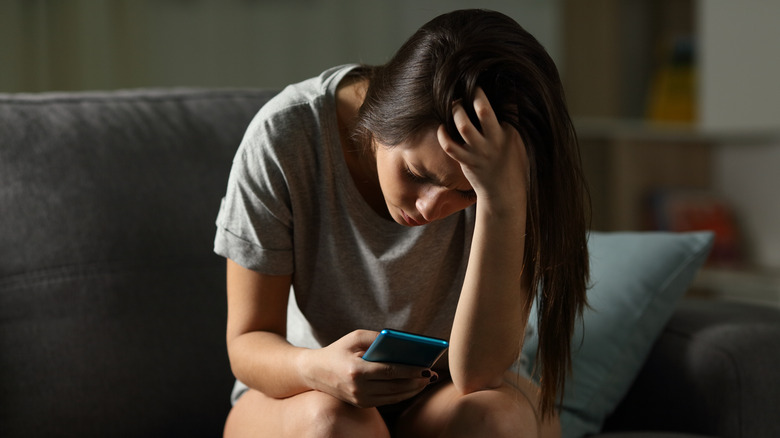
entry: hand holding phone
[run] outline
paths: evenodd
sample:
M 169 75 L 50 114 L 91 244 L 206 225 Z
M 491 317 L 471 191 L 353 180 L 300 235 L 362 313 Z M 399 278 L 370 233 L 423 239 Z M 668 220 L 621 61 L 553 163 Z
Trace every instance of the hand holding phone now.
M 377 339 L 378 332 L 358 329 L 346 334 L 334 342 L 321 348 L 305 350 L 302 363 L 306 367 L 307 382 L 311 388 L 331 395 L 336 398 L 358 407 L 373 407 L 397 403 L 417 394 L 439 377 L 434 370 L 405 365 L 371 362 L 361 358 Z
M 430 368 L 441 357 L 448 347 L 448 343 L 446 340 L 390 329 L 383 329 L 362 357 L 366 361 L 394 363 Z

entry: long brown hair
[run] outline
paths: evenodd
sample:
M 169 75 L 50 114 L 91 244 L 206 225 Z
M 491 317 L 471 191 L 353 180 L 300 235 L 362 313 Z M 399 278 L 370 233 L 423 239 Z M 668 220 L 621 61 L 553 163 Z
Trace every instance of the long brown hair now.
M 457 100 L 472 102 L 478 86 L 484 90 L 500 122 L 508 123 L 518 130 L 527 148 L 531 171 L 528 197 L 527 232 L 523 270 L 530 292 L 524 305 L 529 309 L 537 296 L 539 344 L 536 364 L 541 371 L 541 412 L 546 416 L 552 412 L 558 397 L 562 397 L 565 380 L 571 365 L 570 345 L 574 326 L 586 303 L 586 287 L 589 275 L 586 214 L 587 193 L 576 136 L 566 105 L 562 86 L 556 66 L 541 44 L 512 19 L 498 12 L 482 10 L 461 10 L 439 16 L 426 24 L 407 41 L 387 64 L 365 70 L 370 82 L 356 122 L 355 137 L 366 146 L 376 140 L 391 147 L 411 138 L 423 131 L 444 124 L 451 138 L 462 141 L 452 118 L 453 103 Z M 472 105 L 463 104 L 473 122 L 479 127 Z

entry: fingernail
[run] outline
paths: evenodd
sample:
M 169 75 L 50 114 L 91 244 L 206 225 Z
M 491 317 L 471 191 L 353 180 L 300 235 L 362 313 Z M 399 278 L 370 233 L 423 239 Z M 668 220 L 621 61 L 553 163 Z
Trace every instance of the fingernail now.
M 426 370 L 422 371 L 422 377 L 429 378 L 427 377 L 431 377 L 431 372 L 429 370 Z
M 438 379 L 438 375 L 432 375 L 430 379 L 430 383 L 433 383 L 437 381 Z

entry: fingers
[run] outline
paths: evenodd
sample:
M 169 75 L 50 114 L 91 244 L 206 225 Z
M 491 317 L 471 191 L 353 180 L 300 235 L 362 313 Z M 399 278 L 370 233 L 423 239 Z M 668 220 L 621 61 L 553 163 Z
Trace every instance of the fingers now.
M 385 380 L 408 379 L 428 379 L 437 374 L 431 370 L 423 367 L 398 364 L 375 362 L 369 362 L 365 374 L 367 380 Z
M 461 101 L 455 102 L 453 106 L 453 122 L 466 144 L 461 144 L 453 140 L 442 125 L 438 128 L 437 135 L 439 142 L 443 149 L 449 156 L 462 164 L 474 164 L 474 159 L 482 155 L 489 154 L 492 149 L 502 144 L 505 139 L 505 133 L 483 89 L 478 87 L 472 104 L 482 129 L 481 132 L 470 119 Z
M 482 132 L 473 124 L 468 114 L 461 101 L 456 102 L 453 107 L 453 119 L 456 127 L 467 144 L 472 145 L 488 140 L 498 140 L 502 134 L 502 128 L 492 107 L 487 96 L 482 88 L 478 87 L 476 91 L 472 106 L 482 128 Z
M 364 388 L 366 392 L 365 395 L 375 399 L 383 399 L 392 403 L 406 399 L 418 393 L 434 382 L 438 381 L 438 374 L 428 370 L 423 370 L 422 372 L 415 368 L 414 370 L 403 370 L 395 369 L 385 374 L 380 374 L 379 378 L 368 381 Z M 390 373 L 395 374 L 408 375 L 408 371 L 415 373 L 408 377 L 396 378 L 386 378 Z
M 366 370 L 364 376 L 365 381 L 372 385 L 378 393 L 385 392 L 395 393 L 413 390 L 417 388 L 421 389 L 429 384 L 438 380 L 438 374 L 430 369 L 406 365 L 383 363 L 372 363 L 370 368 Z
M 453 140 L 448 133 L 444 125 L 440 125 L 437 131 L 437 136 L 439 143 L 446 154 L 455 160 L 462 163 L 467 157 L 467 152 L 464 147 Z
M 490 139 L 501 135 L 502 131 L 502 128 L 492 107 L 486 94 L 482 88 L 478 86 L 473 104 L 475 112 L 482 127 L 484 137 Z
M 349 397 L 352 403 L 364 407 L 395 403 L 411 397 L 417 394 L 430 384 L 438 380 L 438 375 L 434 372 L 424 368 L 394 364 L 366 362 L 360 377 L 355 380 L 354 392 Z
M 378 335 L 376 331 L 356 330 L 345 335 L 335 342 L 319 350 L 323 355 L 321 361 L 316 361 L 323 366 L 318 370 L 319 377 L 311 388 L 323 391 L 351 404 L 362 407 L 375 406 L 403 400 L 420 392 L 429 384 L 438 379 L 438 375 L 427 368 L 405 365 L 365 361 L 361 357 Z

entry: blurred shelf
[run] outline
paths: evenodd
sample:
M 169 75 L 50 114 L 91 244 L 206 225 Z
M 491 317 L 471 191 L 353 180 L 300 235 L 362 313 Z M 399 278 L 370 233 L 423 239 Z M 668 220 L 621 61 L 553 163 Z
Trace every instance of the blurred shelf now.
M 579 138 L 583 140 L 602 140 L 664 142 L 684 143 L 699 142 L 715 145 L 765 144 L 780 139 L 780 130 L 768 129 L 747 129 L 743 130 L 733 129 L 719 131 L 710 129 L 705 129 L 695 124 L 679 122 L 660 122 L 637 118 L 575 117 L 573 121 Z

